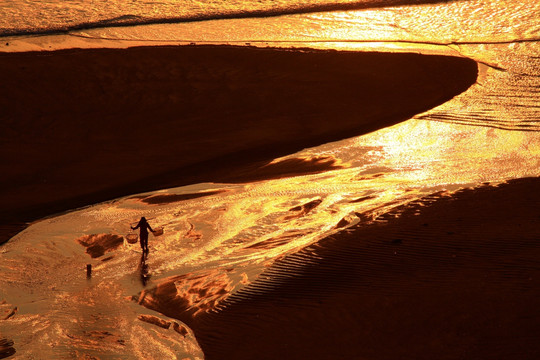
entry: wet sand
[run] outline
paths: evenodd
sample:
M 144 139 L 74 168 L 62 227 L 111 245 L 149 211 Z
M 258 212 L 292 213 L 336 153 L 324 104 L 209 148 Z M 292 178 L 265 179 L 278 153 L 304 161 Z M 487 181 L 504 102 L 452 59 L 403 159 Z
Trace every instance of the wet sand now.
M 11 356 L 16 353 L 13 340 L 2 337 L 7 335 L 0 332 L 0 359 L 7 358 Z M 18 311 L 18 307 L 13 307 L 9 304 L 2 298 L 0 301 L 0 321 L 4 321 L 9 319 L 13 317 Z
M 342 166 L 331 158 L 299 159 L 267 164 L 270 159 L 311 145 L 363 133 L 398 122 L 463 90 L 476 79 L 476 64 L 467 60 L 406 54 L 342 54 L 335 52 L 292 53 L 284 51 L 219 47 L 68 51 L 44 54 L 0 55 L 11 85 L 3 88 L 0 99 L 6 131 L 2 136 L 2 153 L 18 155 L 1 159 L 7 174 L 2 180 L 2 234 L 5 239 L 29 220 L 58 211 L 140 191 L 204 181 L 247 182 L 328 170 Z M 361 223 L 275 262 L 259 279 L 221 301 L 231 291 L 225 278 L 214 277 L 211 284 L 188 290 L 204 299 L 194 307 L 187 297 L 177 296 L 176 281 L 197 282 L 188 275 L 175 277 L 134 297 L 134 301 L 185 323 L 194 331 L 207 359 L 539 359 L 540 313 L 538 306 L 540 283 L 540 178 L 514 180 L 499 186 L 463 190 L 455 194 L 438 193 L 375 219 L 360 213 Z M 119 238 L 95 235 L 79 239 L 97 258 L 121 243 Z M 172 328 L 182 337 L 188 331 L 176 322 L 143 315 L 138 320 L 163 328 Z M 377 91 L 388 96 L 369 98 L 370 91 L 380 83 L 393 84 L 386 76 L 401 79 L 392 96 L 384 86 Z M 167 203 L 192 198 L 188 195 L 143 197 L 146 203 Z M 164 69 L 171 82 L 144 70 L 150 61 L 152 69 L 176 63 L 181 70 Z M 0 336 L 0 357 L 12 355 L 16 345 Z M 276 110 L 264 105 L 271 94 L 279 94 L 278 104 L 294 101 Z M 292 210 L 300 216 L 318 204 L 312 202 Z M 288 89 L 296 94 L 301 88 L 309 97 L 296 99 Z M 266 74 L 262 82 L 250 83 L 254 75 Z M 175 95 L 189 96 L 189 103 L 173 99 Z M 336 93 L 329 104 L 317 100 L 328 99 L 328 91 Z M 204 124 L 201 119 L 220 118 L 220 122 Z M 219 105 L 208 107 L 208 98 L 216 99 Z M 346 79 L 350 80 L 344 89 L 335 88 Z M 213 72 L 228 65 L 226 74 Z M 237 64 L 238 56 L 251 62 Z M 6 308 L 6 317 L 17 309 Z M 197 120 L 201 127 L 186 125 Z M 70 96 L 79 87 L 82 93 Z M 190 78 L 188 72 L 198 66 Z M 280 131 L 268 131 L 276 125 Z
M 267 166 L 268 161 L 308 147 L 365 133 L 397 123 L 446 101 L 465 90 L 477 80 L 477 64 L 469 59 L 412 54 L 344 53 L 333 51 L 295 51 L 219 46 L 181 46 L 177 47 L 147 47 L 124 49 L 95 49 L 13 54 L 0 54 L 0 65 L 3 75 L 0 91 L 0 120 L 2 127 L 0 138 L 0 164 L 4 170 L 0 185 L 0 243 L 9 239 L 29 222 L 51 214 L 134 193 L 207 181 L 241 182 L 320 171 L 341 166 L 330 159 L 306 159 Z
M 0 359 L 9 357 L 13 355 L 16 351 L 13 347 L 13 341 L 6 339 L 4 339 L 0 338 Z
M 372 220 L 360 213 L 363 222 L 278 261 L 254 282 L 228 298 L 217 307 L 195 315 L 192 307 L 186 311 L 186 301 L 176 297 L 176 287 L 164 285 L 150 291 L 153 299 L 141 303 L 185 322 L 193 329 L 207 359 L 532 359 L 540 358 L 540 310 L 538 304 L 540 286 L 540 177 L 510 181 L 497 187 L 489 186 L 463 190 L 454 194 L 438 193 Z

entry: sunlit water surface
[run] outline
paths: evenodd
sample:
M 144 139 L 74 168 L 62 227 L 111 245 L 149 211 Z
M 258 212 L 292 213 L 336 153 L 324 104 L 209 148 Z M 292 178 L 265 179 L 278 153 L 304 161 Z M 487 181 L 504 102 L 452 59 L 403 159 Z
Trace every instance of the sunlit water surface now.
M 261 46 L 287 46 L 441 53 L 471 57 L 480 63 L 479 82 L 453 100 L 403 123 L 366 135 L 307 149 L 290 157 L 330 156 L 337 160 L 344 168 L 319 174 L 244 184 L 198 184 L 113 200 L 37 222 L 0 248 L 0 300 L 5 298 L 4 309 L 18 308 L 17 314 L 2 323 L 2 333 L 15 341 L 17 354 L 25 358 L 71 358 L 84 355 L 120 358 L 203 358 L 192 332 L 184 337 L 175 332 L 138 320 L 141 314 L 152 314 L 169 321 L 166 317 L 140 306 L 131 298 L 171 276 L 189 274 L 186 280 L 176 286 L 188 295 L 190 287 L 207 287 L 206 297 L 190 295 L 192 308 L 204 309 L 208 303 L 217 304 L 231 293 L 255 280 L 260 273 L 277 258 L 354 224 L 373 221 L 395 207 L 441 191 L 447 192 L 488 182 L 494 184 L 515 178 L 540 175 L 540 49 L 538 45 L 540 4 L 534 0 L 519 4 L 509 1 L 469 1 L 427 6 L 297 15 L 273 18 L 211 21 L 195 23 L 81 30 L 67 36 L 104 41 L 124 39 L 129 43 L 182 42 L 250 43 Z M 150 254 L 143 268 L 138 245 L 125 244 L 93 260 L 76 240 L 88 234 L 128 234 L 129 226 L 145 215 L 153 226 L 164 226 L 164 235 L 150 238 Z M 190 194 L 208 191 L 215 193 L 194 199 L 161 204 L 149 204 L 143 200 L 156 195 Z M 20 46 L 46 47 L 55 42 L 49 37 L 18 40 Z M 86 264 L 93 264 L 93 278 L 86 279 Z

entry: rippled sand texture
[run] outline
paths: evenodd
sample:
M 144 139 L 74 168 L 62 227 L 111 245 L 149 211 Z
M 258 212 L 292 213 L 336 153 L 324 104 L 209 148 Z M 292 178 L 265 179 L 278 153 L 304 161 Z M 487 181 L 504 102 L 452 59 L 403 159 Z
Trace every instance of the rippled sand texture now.
M 373 359 L 510 359 L 534 359 L 540 357 L 540 346 L 536 340 L 540 334 L 538 291 L 540 283 L 540 248 L 538 222 L 540 210 L 540 180 L 536 178 L 513 181 L 496 187 L 486 186 L 453 194 L 442 192 L 397 208 L 370 222 L 363 222 L 342 232 L 324 239 L 276 262 L 254 282 L 221 303 L 219 312 L 206 314 L 196 326 L 199 341 L 207 359 L 273 359 L 277 358 L 290 359 L 366 358 Z
M 198 21 L 222 19 L 268 18 L 286 15 L 331 11 L 364 9 L 374 7 L 438 3 L 442 0 L 387 0 L 382 4 L 377 0 L 352 1 L 348 0 L 323 1 L 299 0 L 292 1 L 282 0 L 231 0 L 226 3 L 211 1 L 182 1 L 166 0 L 156 3 L 150 0 L 136 0 L 128 2 L 112 2 L 104 0 L 96 0 L 90 6 L 82 0 L 73 0 L 69 7 L 60 4 L 27 0 L 13 0 L 9 3 L 0 3 L 0 13 L 7 15 L 0 20 L 0 36 L 18 35 L 22 34 L 37 35 L 58 32 L 90 29 L 108 27 L 122 27 L 129 25 L 192 23 Z
M 234 172 L 214 172 L 230 184 L 201 184 L 130 196 L 38 222 L 2 247 L 1 286 L 6 312 L 17 308 L 17 313 L 2 323 L 2 336 L 12 340 L 19 354 L 45 354 L 50 357 L 66 354 L 88 355 L 100 358 L 113 356 L 201 358 L 203 349 L 208 357 L 222 358 L 234 350 L 237 357 L 253 358 L 254 348 L 239 342 L 247 328 L 257 328 L 269 347 L 279 348 L 281 338 L 271 337 L 285 326 L 298 333 L 305 330 L 305 326 L 287 313 L 289 305 L 271 305 L 272 311 L 257 303 L 262 296 L 264 302 L 272 304 L 278 299 L 300 296 L 300 302 L 313 312 L 295 315 L 317 319 L 326 317 L 327 309 L 311 298 L 313 282 L 320 284 L 309 266 L 323 260 L 322 255 L 298 250 L 331 236 L 347 236 L 341 230 L 360 224 L 350 236 L 366 226 L 378 226 L 389 212 L 406 213 L 397 207 L 443 190 L 450 191 L 485 181 L 502 181 L 511 177 L 538 174 L 537 157 L 540 147 L 537 137 L 484 127 L 479 128 L 420 120 L 410 121 L 363 136 L 304 150 L 296 154 L 277 159 L 269 164 L 258 162 Z M 332 302 L 337 308 L 351 310 L 337 315 L 333 338 L 327 338 L 328 350 L 318 348 L 323 359 L 340 347 L 347 354 L 358 355 L 356 345 L 348 347 L 336 340 L 341 330 L 340 318 L 362 317 L 348 301 L 359 296 L 356 291 L 347 292 L 348 284 L 359 282 L 343 275 L 343 280 L 329 280 L 343 284 L 344 300 Z M 150 239 L 150 254 L 147 259 L 141 258 L 138 244 L 129 245 L 122 239 L 140 216 L 148 217 L 151 224 L 165 226 L 165 235 Z M 406 245 L 415 234 L 390 235 L 383 228 L 375 240 L 387 237 L 391 247 Z M 362 246 L 370 245 L 357 240 L 359 251 L 340 244 L 354 260 L 332 261 L 340 269 L 365 254 Z M 281 283 L 290 277 L 305 279 L 305 289 L 296 283 L 297 295 Z M 412 287 L 404 296 L 414 304 L 414 293 L 425 291 L 427 298 L 434 297 L 431 285 L 426 289 Z M 375 287 L 371 304 L 388 301 L 396 294 L 381 292 Z M 365 261 L 391 267 L 391 258 L 380 258 L 376 250 Z M 444 251 L 438 248 L 430 250 L 427 240 L 440 235 L 418 233 L 427 252 Z M 301 358 L 302 338 L 291 346 L 290 358 Z M 415 257 L 418 267 L 431 271 L 432 260 Z M 405 335 L 418 324 L 411 320 L 395 331 Z M 438 316 L 465 315 L 450 306 Z M 501 259 L 496 258 L 474 276 L 488 272 Z M 419 214 L 428 200 L 422 200 L 412 207 Z M 246 321 L 244 314 L 258 314 L 257 323 Z M 86 279 L 86 264 L 92 264 L 92 279 Z M 159 181 L 176 181 L 175 175 L 193 176 L 180 172 Z M 457 97 L 445 106 L 459 106 L 463 98 Z M 505 210 L 510 207 L 487 203 L 488 208 Z M 427 330 L 418 339 L 434 341 Z M 374 342 L 369 351 L 377 351 L 384 345 Z M 486 215 L 485 222 L 499 221 L 497 216 Z M 508 324 L 521 324 L 511 313 Z M 475 347 L 460 342 L 460 349 L 470 350 Z M 523 295 L 523 308 L 527 309 L 529 298 Z M 215 340 L 215 335 L 228 340 L 225 344 Z M 461 339 L 457 333 L 451 333 L 457 344 Z M 261 317 L 269 327 L 259 327 Z M 388 277 L 383 271 L 372 276 Z M 298 309 L 293 301 L 289 309 Z M 533 182 L 530 193 L 537 191 Z M 520 274 L 527 269 L 517 266 Z M 483 86 L 476 83 L 470 90 Z M 120 181 L 133 181 L 121 176 Z M 440 349 L 433 345 L 433 354 Z M 396 310 L 387 307 L 397 317 Z
M 61 36 L 9 39 L 0 43 L 0 51 L 42 50 L 74 46 L 111 47 L 170 42 L 222 42 L 299 48 L 297 52 L 213 47 L 51 52 L 0 56 L 4 86 L 0 87 L 1 152 L 18 155 L 2 158 L 0 233 L 7 239 L 26 226 L 25 221 L 101 201 L 105 202 L 38 221 L 0 247 L 0 358 L 14 353 L 21 358 L 356 359 L 540 359 L 539 265 L 540 85 L 538 1 L 472 0 L 366 10 L 316 13 L 305 10 L 290 16 L 73 30 Z M 452 62 L 452 72 L 436 71 L 422 74 L 418 55 L 399 55 L 381 86 L 393 84 L 397 76 L 422 93 L 411 93 L 411 86 L 401 87 L 403 104 L 378 103 L 365 96 L 384 72 L 383 55 L 306 51 L 306 47 L 463 55 L 477 62 L 440 57 L 439 66 Z M 29 31 L 49 26 L 59 8 L 51 5 L 37 16 L 35 1 L 16 0 L 32 9 L 3 19 Z M 142 257 L 139 245 L 125 242 L 129 227 L 145 215 L 152 226 L 164 226 L 164 235 L 150 238 L 150 256 Z M 93 2 L 98 9 L 87 22 L 149 22 L 134 7 L 130 17 L 115 2 Z M 267 120 L 270 131 L 257 129 L 264 114 L 255 95 L 264 87 L 273 119 Z M 274 7 L 276 2 L 232 2 L 215 12 L 235 11 L 234 6 Z M 197 134 L 174 126 L 180 115 L 205 130 Z M 209 14 L 217 8 L 199 8 L 191 1 L 190 16 Z M 335 98 L 329 105 L 316 90 L 322 83 Z M 156 18 L 181 4 L 162 1 Z M 467 76 L 456 78 L 454 62 L 463 62 Z M 274 147 L 286 132 L 282 126 L 290 128 L 288 146 Z M 222 119 L 227 135 L 204 119 Z M 373 112 L 369 125 L 364 116 L 369 105 L 383 112 Z M 198 106 L 190 112 L 180 105 L 187 99 Z M 84 9 L 61 25 L 71 27 Z M 225 110 L 206 107 L 211 104 L 233 104 Z M 351 8 L 374 5 L 369 1 L 351 3 Z M 254 148 L 249 141 L 268 144 L 268 148 Z M 61 79 L 58 86 L 46 87 L 50 79 Z M 249 96 L 251 107 L 235 100 Z M 130 163 L 134 156 L 152 164 Z M 341 89 L 344 79 L 354 92 Z M 128 114 L 116 127 L 112 120 Z M 250 80 L 264 78 L 264 86 Z M 145 152 L 132 144 L 146 144 Z
M 38 222 L 3 246 L 0 285 L 5 308 L 18 310 L 2 323 L 2 331 L 21 355 L 44 354 L 50 358 L 74 354 L 104 358 L 113 356 L 199 358 L 224 358 L 247 359 L 348 357 L 400 358 L 455 358 L 460 356 L 534 359 L 539 353 L 535 340 L 539 333 L 536 304 L 540 268 L 538 264 L 538 178 L 454 192 L 442 190 L 428 196 L 430 189 L 410 189 L 399 196 L 389 184 L 391 177 L 383 174 L 351 182 L 323 174 L 249 184 L 191 186 L 124 198 Z M 153 226 L 164 226 L 165 234 L 151 238 L 149 258 L 141 257 L 139 245 L 118 242 L 141 215 L 146 215 Z M 86 264 L 92 264 L 92 278 L 86 277 Z M 383 188 L 378 192 L 370 191 L 374 186 Z

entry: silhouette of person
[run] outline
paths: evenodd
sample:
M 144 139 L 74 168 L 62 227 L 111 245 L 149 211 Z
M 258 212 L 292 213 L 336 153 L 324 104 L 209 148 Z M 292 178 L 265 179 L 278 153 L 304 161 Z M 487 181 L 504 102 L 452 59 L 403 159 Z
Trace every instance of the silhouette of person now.
M 145 217 L 141 217 L 140 221 L 139 222 L 136 227 L 131 227 L 132 231 L 138 228 L 140 229 L 140 242 L 142 250 L 147 253 L 149 252 L 148 247 L 148 230 L 152 231 L 150 232 L 154 232 L 154 231 L 150 226 Z

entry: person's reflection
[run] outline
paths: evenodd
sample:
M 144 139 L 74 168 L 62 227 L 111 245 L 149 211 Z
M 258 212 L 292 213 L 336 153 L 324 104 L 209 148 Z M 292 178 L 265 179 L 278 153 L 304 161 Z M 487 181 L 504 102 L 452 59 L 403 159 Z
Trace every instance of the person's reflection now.
M 143 286 L 147 286 L 146 285 L 151 276 L 148 272 L 148 266 L 146 263 L 147 258 L 147 254 L 143 252 L 141 256 L 139 267 L 140 275 L 140 279 Z

